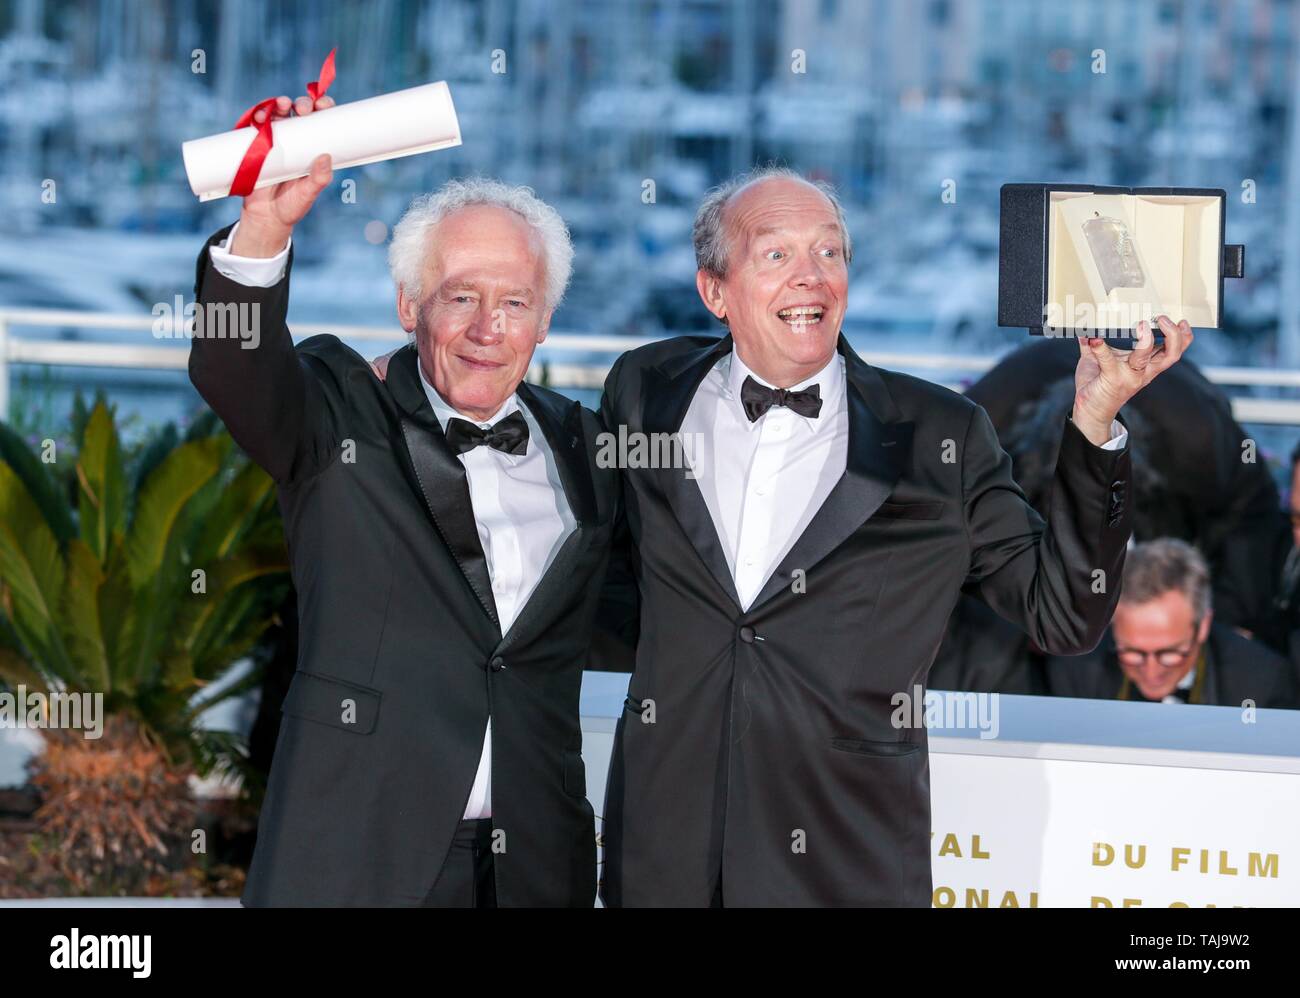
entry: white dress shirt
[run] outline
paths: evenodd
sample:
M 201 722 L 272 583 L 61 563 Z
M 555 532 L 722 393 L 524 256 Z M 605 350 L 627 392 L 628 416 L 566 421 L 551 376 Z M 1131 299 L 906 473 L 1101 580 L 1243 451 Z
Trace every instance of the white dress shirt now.
M 450 418 L 462 418 L 485 429 L 516 411 L 521 411 L 530 431 L 526 453 L 514 456 L 483 445 L 458 455 L 465 471 L 479 538 L 486 560 L 502 635 L 507 634 L 576 523 L 563 489 L 555 458 L 534 415 L 512 394 L 497 413 L 484 422 L 467 419 L 447 404 L 419 370 L 421 383 L 444 432 Z M 227 240 L 209 251 L 214 267 L 223 275 L 246 286 L 271 287 L 283 277 L 289 249 L 288 244 L 276 257 L 264 259 L 235 256 L 226 248 L 234 236 L 234 228 Z M 491 717 L 486 724 L 479 766 L 463 814 L 464 819 L 491 817 Z
M 536 419 L 513 393 L 500 410 L 487 421 L 466 420 L 486 429 L 517 410 L 522 413 L 530 431 L 526 453 L 517 457 L 482 444 L 458 456 L 465 469 L 478 533 L 485 556 L 502 635 L 507 633 L 576 523 L 563 489 L 554 457 Z M 491 718 L 486 728 L 479 768 L 465 808 L 465 819 L 491 816 Z M 443 400 L 420 370 L 421 382 L 444 432 L 451 418 L 466 419 Z
M 228 248 L 233 243 L 238 227 L 237 221 L 225 239 L 210 248 L 210 258 L 215 269 L 225 277 L 249 287 L 272 287 L 283 277 L 287 263 L 292 238 L 276 256 L 268 258 L 255 258 L 233 255 Z
M 784 406 L 774 406 L 750 423 L 741 400 L 741 387 L 747 375 L 766 386 L 775 388 L 747 367 L 734 350 L 722 357 L 704 378 L 686 412 L 679 432 L 695 444 L 692 468 L 721 543 L 742 608 L 748 610 L 772 574 L 808 526 L 846 469 L 849 429 L 845 360 L 838 352 L 822 370 L 790 389 L 795 392 L 819 384 L 822 407 L 817 418 L 805 417 Z M 1127 430 L 1115 419 L 1105 449 L 1120 449 L 1127 443 Z

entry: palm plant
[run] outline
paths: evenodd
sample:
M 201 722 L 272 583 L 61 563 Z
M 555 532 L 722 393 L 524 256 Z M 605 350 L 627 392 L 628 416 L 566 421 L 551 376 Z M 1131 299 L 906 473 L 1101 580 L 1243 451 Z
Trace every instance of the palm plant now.
M 74 889 L 102 888 L 161 871 L 169 853 L 190 832 L 187 775 L 239 770 L 244 758 L 238 737 L 201 726 L 202 713 L 257 684 L 256 674 L 209 692 L 251 650 L 289 586 L 285 551 L 272 480 L 239 453 L 210 413 L 195 421 L 183 438 L 170 424 L 142 446 L 125 453 L 111 408 L 100 398 L 88 411 L 78 398 L 72 421 L 73 457 L 65 458 L 50 441 L 34 447 L 0 423 L 0 681 L 32 691 L 102 694 L 105 737 L 94 741 L 71 729 L 46 731 L 47 751 L 32 761 L 32 779 L 45 798 L 35 817 L 57 847 L 59 868 Z

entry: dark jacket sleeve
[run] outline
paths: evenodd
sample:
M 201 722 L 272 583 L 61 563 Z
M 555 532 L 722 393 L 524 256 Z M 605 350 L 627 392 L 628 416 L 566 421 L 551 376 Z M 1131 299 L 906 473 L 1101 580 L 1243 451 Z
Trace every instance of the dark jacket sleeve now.
M 963 505 L 970 546 L 970 566 L 963 590 L 980 599 L 1001 616 L 1020 627 L 1048 654 L 1077 655 L 1094 650 L 1105 633 L 1120 593 L 1126 545 L 1131 532 L 1132 510 L 1127 496 L 1132 462 L 1128 447 L 1108 452 L 1089 441 L 1073 422 L 1066 419 L 1051 492 L 1046 502 L 1048 515 L 1046 522 L 1028 503 L 1012 477 L 1010 457 L 1000 446 L 986 410 L 976 405 L 972 409 L 962 452 Z
M 633 672 L 639 633 L 640 596 L 636 570 L 636 552 L 630 528 L 627 505 L 629 489 L 624 479 L 617 506 L 609 560 L 599 603 L 593 644 L 592 667 L 602 671 Z M 622 361 L 620 357 L 607 377 L 599 414 L 600 432 L 618 434 L 618 422 L 614 402 Z
M 1297 690 L 1294 664 L 1262 643 L 1239 634 L 1230 626 L 1219 621 L 1216 612 L 1215 619 L 1211 627 L 1209 652 L 1218 671 L 1219 703 L 1226 706 L 1239 706 L 1247 699 L 1253 699 L 1257 707 L 1293 709 L 1300 707 L 1300 697 Z
M 250 287 L 228 279 L 212 265 L 209 249 L 224 240 L 233 226 L 227 226 L 208 239 L 197 260 L 195 295 L 198 314 L 188 362 L 189 378 L 203 398 L 221 418 L 240 447 L 281 485 L 307 477 L 326 464 L 335 448 L 337 419 L 320 379 L 327 373 L 317 360 L 300 354 L 295 348 L 286 322 L 292 247 L 284 277 L 271 288 Z

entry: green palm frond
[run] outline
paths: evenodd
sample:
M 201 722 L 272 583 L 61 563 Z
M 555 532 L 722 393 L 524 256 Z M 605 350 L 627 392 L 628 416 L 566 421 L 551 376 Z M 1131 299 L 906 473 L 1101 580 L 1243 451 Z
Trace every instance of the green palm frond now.
M 219 685 L 232 666 L 250 653 L 271 622 L 289 586 L 287 559 L 272 480 L 234 447 L 230 437 L 209 413 L 199 417 L 183 435 L 171 426 L 154 432 L 143 444 L 124 447 L 111 406 L 100 396 L 90 407 L 78 396 L 74 403 L 71 438 L 77 446 L 76 463 L 43 464 L 39 450 L 0 424 L 0 684 L 47 688 L 51 683 L 105 695 L 105 709 L 140 720 L 168 751 L 206 766 L 242 771 L 248 760 L 234 735 L 201 731 L 196 718 L 211 706 L 248 691 L 261 681 L 257 668 L 232 685 Z M 202 696 L 209 687 L 221 690 L 216 696 Z
M 41 512 L 51 530 L 60 542 L 65 542 L 75 534 L 74 521 L 58 482 L 45 462 L 45 446 L 41 446 L 41 456 L 32 453 L 26 442 L 7 425 L 0 423 L 0 463 L 6 464 L 20 480 Z M 56 447 L 51 455 L 57 463 L 58 452 Z
M 273 493 L 273 482 L 261 469 L 249 462 L 245 462 L 228 486 L 220 491 L 218 501 L 205 519 L 204 528 L 194 548 L 195 559 L 202 561 L 227 557 L 249 530 L 259 522 L 266 522 L 264 508 L 267 497 Z
M 96 403 L 85 424 L 76 469 L 79 486 L 79 520 L 81 537 L 101 561 L 105 559 L 112 532 L 122 529 L 125 517 L 126 483 L 118 435 L 107 405 L 101 401 Z
M 288 569 L 285 551 L 282 543 L 255 548 L 243 548 L 213 563 L 206 575 L 205 592 L 191 594 L 176 618 L 175 629 L 178 651 L 192 661 L 208 662 L 214 652 L 228 647 L 234 642 L 242 624 L 239 612 L 243 599 L 263 596 L 268 590 L 253 588 L 236 595 L 235 591 L 249 582 L 266 577 L 284 576 Z M 270 619 L 258 608 L 257 616 L 268 624 Z M 197 674 L 201 680 L 211 678 L 200 670 Z
M 46 690 L 48 686 L 47 677 L 43 676 L 12 647 L 0 646 L 0 685 L 6 685 L 13 689 L 21 685 L 34 690 Z
M 22 482 L 8 464 L 0 464 L 0 583 L 4 589 L 4 609 L 16 634 L 29 650 L 40 657 L 53 675 L 68 676 L 71 664 L 58 629 L 58 614 L 63 590 L 65 569 L 56 538 Z
M 164 566 L 164 558 L 174 537 L 174 532 L 186 504 L 196 492 L 217 473 L 229 441 L 213 436 L 183 444 L 165 458 L 142 485 L 126 540 L 127 562 L 133 585 L 140 588 L 157 578 Z
M 100 591 L 106 577 L 98 558 L 85 542 L 77 538 L 70 541 L 66 548 L 67 570 L 60 617 L 60 627 L 71 656 L 78 668 L 79 687 L 110 693 L 112 687 L 110 666 L 100 614 Z
M 132 486 L 132 493 L 137 496 L 143 483 L 168 454 L 172 452 L 179 442 L 179 436 L 174 424 L 168 423 L 161 429 L 154 433 L 142 449 L 135 464 Z

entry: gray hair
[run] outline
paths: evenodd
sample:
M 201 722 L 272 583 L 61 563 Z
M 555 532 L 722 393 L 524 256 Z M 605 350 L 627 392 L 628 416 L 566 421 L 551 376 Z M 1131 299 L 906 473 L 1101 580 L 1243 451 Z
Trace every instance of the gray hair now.
M 574 253 L 567 226 L 556 210 L 538 198 L 530 187 L 509 185 L 496 179 L 476 177 L 449 180 L 438 191 L 416 196 L 394 229 L 387 257 L 393 281 L 418 303 L 424 298 L 421 277 L 430 231 L 448 215 L 472 205 L 491 205 L 515 212 L 535 230 L 542 242 L 545 276 L 545 306 L 554 309 L 562 299 L 570 278 Z
M 730 200 L 743 189 L 758 181 L 774 178 L 790 179 L 809 185 L 824 195 L 834 210 L 841 230 L 845 262 L 851 262 L 852 254 L 851 241 L 842 204 L 833 187 L 825 182 L 810 180 L 793 170 L 782 166 L 770 165 L 756 168 L 728 180 L 708 192 L 699 206 L 693 226 L 693 237 L 697 268 L 720 278 L 726 278 L 731 239 L 726 227 L 725 212 Z
M 1171 591 L 1179 591 L 1188 598 L 1198 624 L 1210 612 L 1212 600 L 1209 569 L 1205 558 L 1193 545 L 1180 539 L 1166 537 L 1136 544 L 1127 552 L 1120 601 L 1131 604 L 1146 603 Z

